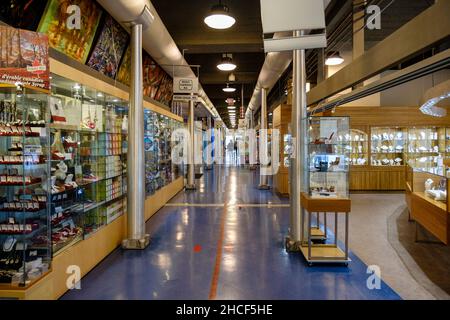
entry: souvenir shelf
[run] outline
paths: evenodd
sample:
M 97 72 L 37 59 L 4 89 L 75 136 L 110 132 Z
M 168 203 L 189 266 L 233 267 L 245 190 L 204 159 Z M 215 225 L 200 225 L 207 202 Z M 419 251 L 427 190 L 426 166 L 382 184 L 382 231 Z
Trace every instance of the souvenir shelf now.
M 85 239 L 124 213 L 126 208 L 126 153 L 127 103 L 116 98 L 80 85 L 58 76 L 53 76 L 52 89 L 52 96 L 50 100 L 52 124 L 50 124 L 51 130 L 51 198 L 52 236 L 53 254 L 57 255 L 67 248 L 81 240 Z
M 166 116 L 154 112 L 147 109 L 144 112 L 144 140 L 145 162 L 146 174 L 145 187 L 147 196 L 152 195 L 158 190 L 169 184 L 182 175 L 182 165 L 172 164 L 172 144 L 179 143 L 183 139 L 183 135 L 178 135 L 172 140 L 172 135 L 173 131 L 182 127 L 181 123 Z
M 348 218 L 350 210 L 349 187 L 348 181 L 349 171 L 349 162 L 344 160 L 349 159 L 350 143 L 348 138 L 350 134 L 348 117 L 309 117 L 305 125 L 309 129 L 307 142 L 308 148 L 308 161 L 305 174 L 307 181 L 307 192 L 301 192 L 301 199 L 304 208 L 303 217 L 304 224 L 303 228 L 306 232 L 302 234 L 301 250 L 309 264 L 329 262 L 346 264 L 350 261 L 348 251 Z M 343 250 L 339 247 L 337 239 L 337 216 L 341 213 L 345 214 L 345 245 Z M 336 232 L 333 241 L 328 240 L 327 223 L 327 218 L 329 211 L 335 215 Z M 319 213 L 323 213 L 323 228 L 322 230 Z M 316 225 L 313 225 L 313 213 L 317 216 Z M 318 244 L 313 241 L 319 238 L 323 243 Z
M 371 166 L 400 166 L 405 164 L 405 152 L 407 137 L 407 130 L 403 128 L 379 128 L 373 127 L 371 130 Z
M 348 160 L 350 165 L 359 166 L 369 165 L 368 146 L 369 141 L 368 140 L 368 134 L 360 130 L 355 129 L 351 129 L 350 134 L 345 138 L 349 140 L 349 144 L 347 147 L 349 150 L 350 155 Z
M 448 245 L 450 242 L 450 210 L 448 192 L 450 175 L 446 167 L 426 168 L 412 168 L 408 166 L 407 175 L 407 188 L 406 199 L 409 207 L 411 218 L 432 234 L 439 240 Z
M 16 89 L 16 86 L 0 85 L 0 92 L 0 263 L 0 289 L 6 289 L 12 287 L 28 287 L 39 279 L 49 271 L 51 262 L 50 227 L 48 195 L 49 177 L 49 135 L 46 126 L 48 122 L 48 93 L 35 89 L 27 87 Z

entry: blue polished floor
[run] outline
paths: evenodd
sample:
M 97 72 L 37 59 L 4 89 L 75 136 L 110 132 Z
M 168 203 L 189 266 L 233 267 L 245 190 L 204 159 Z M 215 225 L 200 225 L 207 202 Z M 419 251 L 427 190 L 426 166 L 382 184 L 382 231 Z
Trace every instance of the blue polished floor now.
M 401 299 L 398 295 L 383 282 L 380 290 L 369 290 L 366 285 L 367 278 L 366 267 L 355 255 L 351 254 L 352 261 L 348 267 L 327 265 L 308 267 L 301 254 L 289 254 L 282 248 L 289 224 L 289 207 L 265 207 L 247 206 L 253 204 L 286 204 L 288 200 L 280 198 L 269 191 L 256 190 L 259 178 L 257 173 L 242 168 L 226 167 L 217 167 L 212 171 L 207 171 L 198 182 L 198 191 L 182 192 L 171 201 L 171 206 L 164 207 L 146 225 L 152 239 L 151 245 L 144 251 L 124 251 L 117 249 L 81 280 L 81 289 L 68 292 L 61 299 L 208 299 L 212 293 L 215 299 Z M 220 260 L 216 266 L 216 258 L 219 254 Z M 188 203 L 192 206 L 183 206 L 182 203 Z

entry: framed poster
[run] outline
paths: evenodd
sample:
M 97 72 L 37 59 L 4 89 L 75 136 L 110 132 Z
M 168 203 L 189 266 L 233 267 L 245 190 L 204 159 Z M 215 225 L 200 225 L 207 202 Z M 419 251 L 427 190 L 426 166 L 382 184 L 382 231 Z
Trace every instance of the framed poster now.
M 30 31 L 12 28 L 13 27 L 0 26 L 0 38 L 1 42 L 0 49 L 0 82 L 14 84 L 17 82 L 43 89 L 49 90 L 49 69 L 48 46 L 48 39 L 46 35 Z
M 87 65 L 92 68 L 111 78 L 115 78 L 117 72 L 119 68 L 119 63 L 128 43 L 129 37 L 128 33 L 109 15 L 107 15 L 104 21 L 102 29 L 100 34 L 88 60 Z
M 48 35 L 50 46 L 73 59 L 82 63 L 86 62 L 102 13 L 102 11 L 95 1 L 87 0 L 50 0 L 48 4 L 39 26 L 38 31 Z M 73 15 L 67 13 L 68 7 L 76 4 L 80 9 L 80 29 L 71 29 L 66 26 L 67 22 Z
M 163 78 L 165 73 L 150 56 L 144 50 L 143 55 L 143 75 L 144 91 L 144 95 L 154 99 L 158 90 L 159 85 Z
M 37 29 L 40 19 L 45 9 L 47 2 L 46 0 L 2 0 L 0 3 L 0 20 L 4 22 L 13 27 L 18 28 L 34 31 Z
M 129 45 L 128 48 L 127 48 L 120 64 L 120 66 L 116 76 L 116 80 L 128 86 L 130 86 L 131 65 L 131 50 Z
M 157 93 L 154 98 L 156 100 L 164 104 L 168 105 L 172 99 L 173 87 L 173 81 L 170 76 L 166 73 L 164 72 L 165 73 L 163 78 L 159 86 Z

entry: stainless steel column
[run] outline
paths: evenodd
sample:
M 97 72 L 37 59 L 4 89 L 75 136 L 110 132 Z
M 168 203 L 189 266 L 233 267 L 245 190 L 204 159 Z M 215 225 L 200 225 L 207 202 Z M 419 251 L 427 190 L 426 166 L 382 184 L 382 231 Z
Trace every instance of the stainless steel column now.
M 127 199 L 128 203 L 127 213 L 128 221 L 127 226 L 128 232 L 127 239 L 123 240 L 122 247 L 126 249 L 144 249 L 149 243 L 149 235 L 145 233 L 145 216 L 144 212 L 145 190 L 145 167 L 144 144 L 144 125 L 142 63 L 142 30 L 143 28 L 141 24 L 133 24 L 131 28 L 131 73 L 130 96 L 129 121 L 128 134 L 128 152 L 127 156 L 128 166 L 127 182 L 128 184 L 128 195 Z
M 305 183 L 304 167 L 305 161 L 305 149 L 306 145 L 303 140 L 306 138 L 306 127 L 302 122 L 306 117 L 306 87 L 305 64 L 305 50 L 294 50 L 293 55 L 293 98 L 291 128 L 293 145 L 294 147 L 290 167 L 291 172 L 290 191 L 290 241 L 295 244 L 300 242 L 302 238 L 301 236 L 304 231 L 302 217 L 302 211 L 300 194 Z M 294 31 L 294 37 L 299 37 L 302 33 L 299 31 Z
M 262 87 L 261 92 L 261 114 L 260 137 L 260 151 L 261 149 L 262 143 L 261 143 L 263 135 L 266 137 L 265 142 L 268 143 L 267 130 L 267 89 Z M 268 184 L 268 176 L 266 175 L 261 174 L 263 165 L 261 161 L 261 155 L 260 158 L 260 183 L 258 187 L 259 189 L 266 190 L 270 188 Z M 267 145 L 263 146 L 266 148 L 266 152 L 268 152 L 268 147 Z
M 195 138 L 194 115 L 194 101 L 191 99 L 189 102 L 188 126 L 189 132 L 189 140 L 190 138 L 188 157 L 188 169 L 187 184 L 185 188 L 188 190 L 196 190 L 195 181 L 195 165 L 194 161 L 195 143 Z

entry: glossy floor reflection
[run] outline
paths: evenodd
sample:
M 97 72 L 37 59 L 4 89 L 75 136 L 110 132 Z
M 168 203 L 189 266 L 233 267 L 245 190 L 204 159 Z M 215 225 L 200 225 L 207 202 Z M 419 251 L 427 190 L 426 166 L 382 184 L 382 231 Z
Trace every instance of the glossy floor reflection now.
M 400 299 L 398 295 L 383 282 L 380 290 L 369 290 L 366 285 L 367 278 L 366 267 L 355 255 L 351 254 L 352 262 L 349 267 L 327 265 L 308 267 L 300 254 L 286 254 L 283 244 L 289 225 L 289 207 L 267 207 L 239 206 L 239 204 L 287 204 L 288 200 L 280 198 L 269 191 L 256 190 L 259 178 L 257 173 L 244 168 L 218 167 L 211 171 L 206 171 L 201 180 L 197 181 L 199 190 L 179 193 L 171 202 L 171 206 L 161 209 L 147 224 L 147 229 L 153 239 L 150 247 L 144 251 L 124 251 L 117 249 L 84 278 L 81 283 L 82 290 L 68 292 L 62 299 L 207 299 L 211 297 L 218 299 Z M 199 206 L 182 206 L 185 202 Z M 223 239 L 220 233 L 223 227 Z M 219 263 L 215 265 L 217 255 Z

